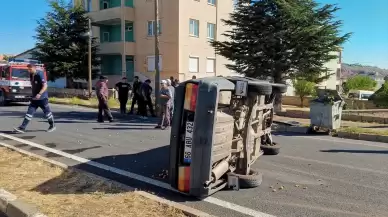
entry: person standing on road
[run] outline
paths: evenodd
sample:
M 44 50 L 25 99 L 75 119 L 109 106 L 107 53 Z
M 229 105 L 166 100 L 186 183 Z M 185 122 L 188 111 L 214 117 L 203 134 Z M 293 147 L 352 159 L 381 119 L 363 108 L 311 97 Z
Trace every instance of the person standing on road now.
M 172 76 L 171 75 L 169 80 L 171 81 L 171 84 L 174 88 L 176 86 L 174 77 Z
M 152 117 L 156 117 L 156 115 L 154 111 L 152 99 L 152 95 L 153 89 L 151 86 L 151 80 L 149 79 L 147 79 L 145 83 L 147 84 L 147 89 L 145 93 L 146 93 L 146 99 L 145 104 L 146 102 L 146 108 L 147 106 L 149 110 L 152 116 Z
M 141 107 L 139 103 L 140 93 L 140 89 L 142 82 L 140 81 L 138 76 L 135 76 L 134 79 L 132 93 L 132 98 L 131 109 L 129 113 L 129 114 L 133 114 L 133 112 L 135 104 L 137 104 L 138 108 L 137 114 L 139 114 L 140 113 L 139 108 Z
M 159 123 L 155 128 L 159 128 L 163 130 L 170 126 L 170 119 L 171 121 L 170 114 L 170 109 L 172 102 L 172 97 L 171 90 L 168 88 L 166 80 L 162 80 L 161 83 L 160 97 L 161 101 L 161 107 L 162 117 Z
M 152 88 L 150 85 L 152 80 L 148 79 L 141 85 L 140 89 L 141 95 L 139 98 L 141 99 L 140 102 L 141 105 L 138 107 L 142 108 L 140 110 L 140 114 L 142 119 L 147 119 L 148 114 L 147 109 L 147 107 L 148 105 L 151 115 L 155 117 L 155 114 L 153 109 L 152 100 L 151 93 L 152 95 Z
M 118 92 L 118 97 L 120 104 L 120 113 L 122 114 L 126 114 L 126 106 L 128 101 L 129 93 L 130 89 L 131 91 L 131 85 L 127 82 L 127 78 L 125 77 L 123 77 L 121 82 L 119 82 L 115 85 Z
M 103 112 L 106 117 L 108 117 L 109 122 L 113 122 L 113 117 L 109 108 L 108 104 L 109 90 L 107 84 L 108 80 L 106 76 L 100 76 L 99 80 L 96 84 L 96 93 L 98 100 L 98 122 L 104 122 Z
M 30 75 L 30 79 L 32 90 L 32 94 L 33 98 L 32 98 L 26 114 L 22 123 L 19 127 L 13 129 L 20 133 L 24 133 L 27 126 L 38 108 L 42 109 L 48 121 L 49 125 L 47 132 L 51 132 L 56 129 L 53 115 L 50 108 L 48 100 L 47 83 L 46 79 L 42 71 L 37 72 L 35 64 L 28 64 L 27 69 Z
M 169 90 L 170 90 L 171 94 L 171 99 L 172 103 L 171 101 L 170 112 L 170 123 L 172 123 L 172 120 L 174 112 L 174 105 L 175 101 L 174 103 L 175 97 L 175 88 L 176 87 L 172 86 L 172 81 L 169 79 L 165 80 L 167 81 L 167 85 Z

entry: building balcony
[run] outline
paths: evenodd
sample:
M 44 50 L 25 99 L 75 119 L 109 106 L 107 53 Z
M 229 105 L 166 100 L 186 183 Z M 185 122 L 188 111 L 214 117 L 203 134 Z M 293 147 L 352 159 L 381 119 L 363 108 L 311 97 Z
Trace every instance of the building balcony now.
M 99 50 L 98 54 L 109 55 L 121 55 L 123 52 L 123 42 L 121 41 L 117 42 L 108 42 L 100 43 L 99 46 Z M 135 54 L 135 43 L 133 42 L 125 42 L 125 49 L 126 55 L 130 55 L 134 56 Z
M 108 25 L 119 24 L 121 20 L 122 17 L 123 19 L 122 12 L 123 10 L 125 14 L 125 20 L 133 21 L 135 19 L 134 14 L 134 8 L 130 7 L 123 7 L 125 8 L 117 7 L 113 7 L 115 8 L 111 8 L 95 11 L 89 12 L 88 14 L 92 21 L 92 25 L 95 26 L 104 25 Z

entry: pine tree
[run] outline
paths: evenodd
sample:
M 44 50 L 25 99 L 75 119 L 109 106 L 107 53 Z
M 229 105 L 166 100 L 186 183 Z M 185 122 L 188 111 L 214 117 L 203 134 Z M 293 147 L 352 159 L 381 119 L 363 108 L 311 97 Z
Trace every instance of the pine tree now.
M 44 63 L 49 74 L 49 79 L 54 80 L 61 77 L 65 77 L 69 80 L 76 79 L 88 79 L 88 51 L 89 29 L 88 25 L 89 19 L 84 8 L 78 5 L 67 4 L 64 0 L 53 0 L 49 2 L 52 9 L 52 11 L 48 12 L 45 17 L 38 21 L 36 40 L 36 50 L 33 54 L 34 57 Z M 95 77 L 98 72 L 96 68 L 101 64 L 97 55 L 98 48 L 95 37 L 92 40 L 92 68 L 93 66 L 92 76 Z
M 334 14 L 340 9 L 335 5 L 328 4 L 321 6 L 312 0 L 241 0 L 237 2 L 235 10 L 230 16 L 229 20 L 223 20 L 224 24 L 232 28 L 222 35 L 227 36 L 228 41 L 214 41 L 210 43 L 215 49 L 218 54 L 225 57 L 234 63 L 226 66 L 236 72 L 251 77 L 266 79 L 269 77 L 276 83 L 285 83 L 286 79 L 304 76 L 319 81 L 322 74 L 329 71 L 324 64 L 337 57 L 333 52 L 338 50 L 343 43 L 348 40 L 351 35 L 350 33 L 340 35 L 340 28 L 343 22 L 334 19 Z M 281 103 L 280 95 L 277 99 L 277 104 Z

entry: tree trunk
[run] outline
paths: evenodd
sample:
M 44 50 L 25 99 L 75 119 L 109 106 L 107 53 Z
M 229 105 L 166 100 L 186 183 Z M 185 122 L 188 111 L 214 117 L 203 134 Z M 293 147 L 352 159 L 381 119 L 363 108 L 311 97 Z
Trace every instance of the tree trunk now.
M 301 108 L 305 107 L 304 106 L 304 97 L 302 96 L 300 96 L 301 104 Z
M 71 89 L 75 88 L 74 87 L 74 82 L 72 78 L 70 77 L 66 77 L 66 88 Z
M 282 94 L 280 93 L 276 93 L 274 103 L 274 111 L 275 113 L 283 111 L 282 110 Z M 282 75 L 281 73 L 276 73 L 274 77 L 274 83 L 279 83 L 284 84 L 287 83 L 283 80 Z

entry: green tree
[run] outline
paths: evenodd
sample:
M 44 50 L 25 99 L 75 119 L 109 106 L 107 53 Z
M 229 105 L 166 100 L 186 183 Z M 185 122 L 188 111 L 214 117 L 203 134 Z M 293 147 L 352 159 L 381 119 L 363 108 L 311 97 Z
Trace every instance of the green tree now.
M 74 6 L 62 0 L 53 0 L 48 2 L 52 9 L 45 17 L 38 21 L 36 40 L 36 50 L 33 54 L 34 57 L 44 63 L 49 74 L 49 79 L 54 80 L 61 77 L 66 77 L 70 84 L 73 79 L 88 79 L 88 51 L 89 29 L 88 25 L 89 19 L 83 7 L 79 6 Z M 97 56 L 98 46 L 94 37 L 92 40 L 92 74 L 93 78 L 99 71 L 95 68 L 101 64 Z
M 338 57 L 335 51 L 338 51 L 341 45 L 350 38 L 350 33 L 341 35 L 340 30 L 342 23 L 340 20 L 335 20 L 335 14 L 339 9 L 336 5 L 326 4 L 322 6 L 312 0 L 262 0 L 258 1 L 250 0 L 246 0 L 237 2 L 235 11 L 230 15 L 230 19 L 222 21 L 228 26 L 233 28 L 223 34 L 229 40 L 223 41 L 212 41 L 211 44 L 215 49 L 217 54 L 225 57 L 233 63 L 225 66 L 232 70 L 250 77 L 263 78 L 272 77 L 272 80 L 277 83 L 285 83 L 286 79 L 291 78 L 295 78 L 301 72 L 312 74 L 317 77 L 328 72 L 328 68 L 324 65 L 329 61 Z M 276 102 L 278 110 L 281 105 L 281 95 L 278 95 Z
M 374 93 L 371 98 L 374 104 L 379 107 L 388 107 L 388 81 L 386 81 L 379 90 Z
M 294 79 L 293 82 L 293 86 L 295 90 L 295 94 L 299 96 L 301 101 L 301 107 L 304 107 L 304 101 L 305 97 L 313 95 L 315 93 L 316 89 L 315 87 L 316 83 L 309 81 L 301 79 Z
M 356 76 L 349 78 L 346 82 L 344 86 L 346 87 L 344 88 L 346 93 L 350 91 L 351 90 L 373 90 L 376 88 L 377 82 L 368 76 L 356 75 Z

